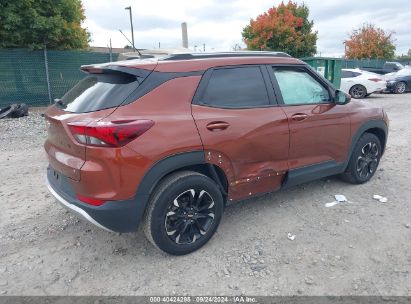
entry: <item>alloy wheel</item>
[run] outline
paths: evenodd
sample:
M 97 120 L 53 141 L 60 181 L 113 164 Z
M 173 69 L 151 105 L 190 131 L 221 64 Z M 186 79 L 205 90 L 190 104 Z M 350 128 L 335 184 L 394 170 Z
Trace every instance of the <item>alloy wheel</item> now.
M 189 189 L 180 194 L 170 203 L 165 216 L 165 227 L 168 237 L 177 244 L 191 244 L 197 241 L 205 235 L 212 225 L 215 215 L 215 204 L 210 194 L 206 191 L 202 189 Z
M 400 82 L 396 84 L 396 89 L 397 93 L 400 93 L 401 94 L 405 92 L 406 87 L 405 83 L 401 82 Z
M 357 159 L 357 163 L 356 167 L 359 177 L 363 179 L 367 179 L 368 177 L 374 173 L 378 165 L 379 150 L 378 145 L 374 142 L 368 142 L 368 143 L 364 145 L 358 158 Z
M 351 89 L 351 93 L 352 93 L 351 95 L 355 98 L 361 98 L 365 96 L 366 94 L 365 88 L 361 86 L 357 85 L 355 86 Z

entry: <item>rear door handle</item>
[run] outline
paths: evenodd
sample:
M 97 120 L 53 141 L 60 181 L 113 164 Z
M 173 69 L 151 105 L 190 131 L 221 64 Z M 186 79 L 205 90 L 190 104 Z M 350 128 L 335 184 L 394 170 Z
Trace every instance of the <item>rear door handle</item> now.
M 230 125 L 229 123 L 221 121 L 214 121 L 216 122 L 211 122 L 206 125 L 206 128 L 211 131 L 223 130 L 227 129 Z
M 299 113 L 292 115 L 291 118 L 293 121 L 302 121 L 308 118 L 308 115 L 303 113 Z

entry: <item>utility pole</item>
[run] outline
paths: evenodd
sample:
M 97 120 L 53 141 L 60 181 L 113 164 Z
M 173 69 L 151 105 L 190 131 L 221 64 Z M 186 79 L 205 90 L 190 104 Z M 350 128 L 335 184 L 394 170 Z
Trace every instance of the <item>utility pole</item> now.
M 134 33 L 133 28 L 132 15 L 132 11 L 131 6 L 127 6 L 129 7 L 125 7 L 125 10 L 129 10 L 130 21 L 131 27 L 132 42 L 132 46 L 134 50 L 136 50 L 134 42 Z
M 109 48 L 110 62 L 112 62 L 112 46 L 111 37 L 109 40 Z

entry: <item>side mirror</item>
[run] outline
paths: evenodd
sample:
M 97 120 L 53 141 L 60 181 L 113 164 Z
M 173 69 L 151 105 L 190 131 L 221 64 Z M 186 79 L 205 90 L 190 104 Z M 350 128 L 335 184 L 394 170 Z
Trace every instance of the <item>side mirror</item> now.
M 348 94 L 340 90 L 336 90 L 335 95 L 335 103 L 339 105 L 344 105 L 350 102 L 351 100 L 351 96 Z

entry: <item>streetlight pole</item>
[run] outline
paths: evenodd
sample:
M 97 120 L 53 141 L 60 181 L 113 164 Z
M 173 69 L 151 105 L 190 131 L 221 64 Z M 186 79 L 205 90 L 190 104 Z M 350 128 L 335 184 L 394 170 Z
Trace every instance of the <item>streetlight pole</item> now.
M 125 7 L 126 10 L 129 10 L 130 20 L 131 27 L 132 41 L 132 46 L 135 51 L 136 49 L 135 50 L 134 37 L 133 25 L 132 18 L 132 11 L 131 6 Z

